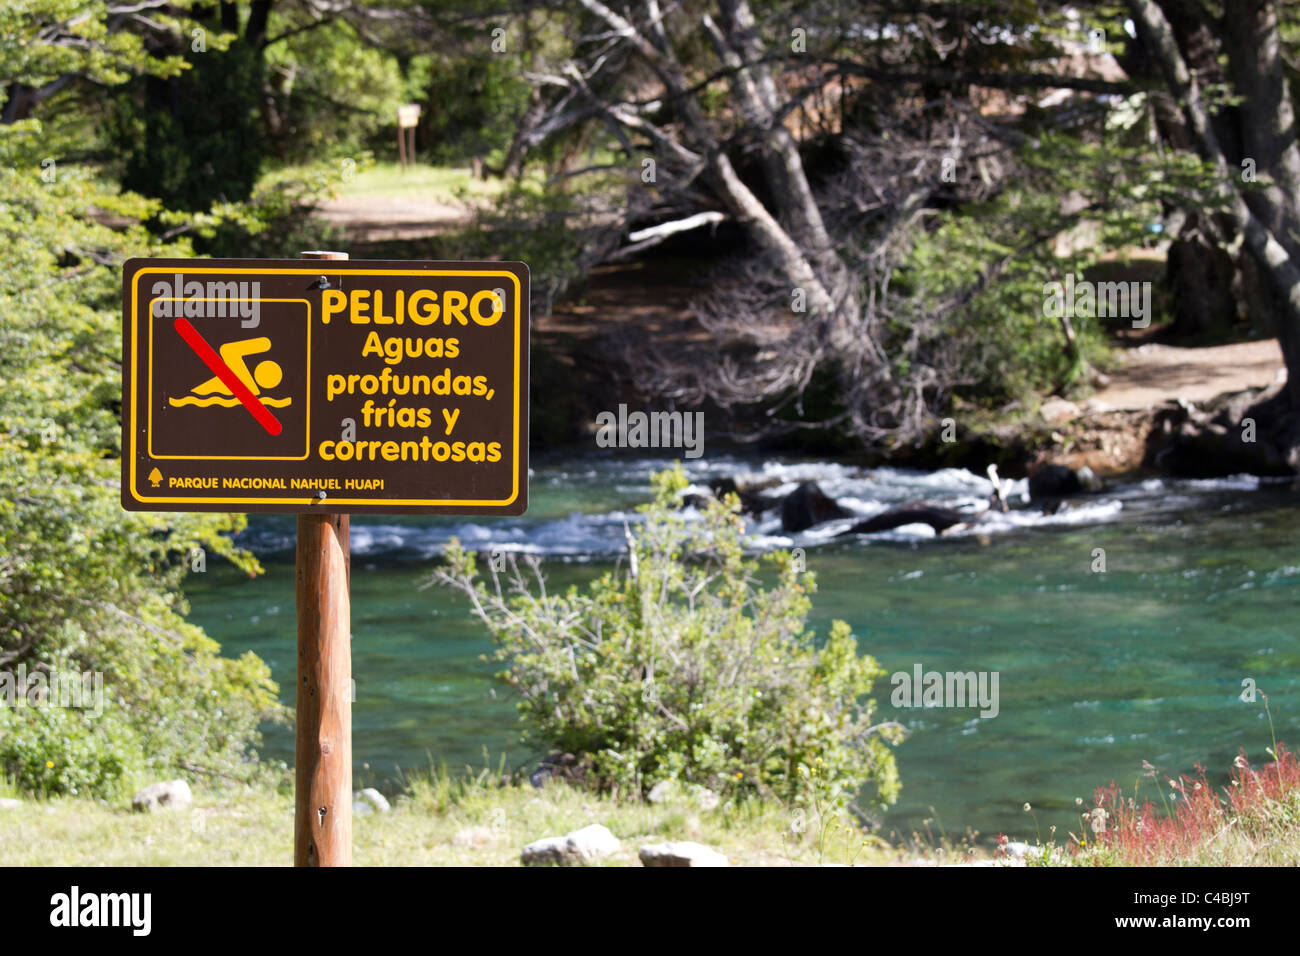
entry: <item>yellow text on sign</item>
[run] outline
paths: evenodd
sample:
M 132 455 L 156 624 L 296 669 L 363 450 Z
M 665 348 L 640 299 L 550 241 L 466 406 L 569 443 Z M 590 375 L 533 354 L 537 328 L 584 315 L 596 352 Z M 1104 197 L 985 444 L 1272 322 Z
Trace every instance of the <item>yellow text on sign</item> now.
M 471 322 L 482 327 L 494 326 L 504 314 L 504 300 L 497 290 L 483 290 L 471 296 L 460 290 L 448 290 L 439 303 L 438 294 L 431 290 L 416 290 L 408 296 L 401 290 L 394 291 L 390 310 L 386 313 L 382 290 L 356 289 L 346 293 L 340 290 L 325 290 L 322 295 L 322 323 L 329 324 L 335 315 L 346 315 L 352 324 L 404 324 L 409 320 L 412 324 L 426 326 L 441 322 L 445 325 L 457 324 L 467 327 Z

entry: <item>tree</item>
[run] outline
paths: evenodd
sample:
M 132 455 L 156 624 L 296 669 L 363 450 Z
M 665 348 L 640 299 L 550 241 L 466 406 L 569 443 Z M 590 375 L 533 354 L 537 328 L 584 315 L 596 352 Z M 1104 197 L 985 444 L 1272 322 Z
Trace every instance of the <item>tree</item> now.
M 55 96 L 74 91 L 77 85 L 117 84 L 140 72 L 163 76 L 174 76 L 184 68 L 180 58 L 154 56 L 147 41 L 156 30 L 169 31 L 176 22 L 175 14 L 189 8 L 186 0 L 16 0 L 0 9 L 0 86 L 4 91 L 4 103 L 0 115 L 0 124 L 9 125 L 32 117 L 33 111 Z
M 258 568 L 227 536 L 243 526 L 242 516 L 125 513 L 120 506 L 120 264 L 129 255 L 190 255 L 188 241 L 159 242 L 141 223 L 167 215 L 158 202 L 125 193 L 85 168 L 62 160 L 62 152 L 85 146 L 32 117 L 0 125 L 0 270 L 7 276 L 0 293 L 0 666 L 9 675 L 22 668 L 29 674 L 96 672 L 102 679 L 103 711 L 99 716 L 55 706 L 0 706 L 0 772 L 23 788 L 45 793 L 87 793 L 107 797 L 137 774 L 193 772 L 245 777 L 261 722 L 283 716 L 267 666 L 251 653 L 237 660 L 221 657 L 218 646 L 199 629 L 184 621 L 180 585 L 199 548 L 204 555 L 225 555 L 251 573 Z M 49 25 L 38 18 L 7 23 L 0 78 L 7 90 L 47 90 L 56 66 L 61 76 L 94 76 L 100 56 L 109 56 L 87 44 L 71 43 L 67 53 L 33 52 Z M 170 69 L 144 58 L 130 43 L 139 69 Z
M 565 48 L 531 73 L 549 105 L 523 133 L 524 143 L 540 143 L 579 126 L 599 124 L 635 171 L 654 170 L 628 190 L 627 213 L 616 226 L 629 231 L 649 219 L 664 226 L 633 246 L 639 251 L 683 226 L 726 219 L 748 239 L 744 264 L 698 310 L 718 349 L 693 356 L 639 355 L 636 367 L 648 370 L 648 390 L 672 399 L 760 407 L 768 425 L 833 427 L 857 439 L 890 443 L 925 436 L 962 387 L 990 388 L 994 363 L 966 365 L 952 342 L 954 327 L 1020 255 L 1040 257 L 1057 233 L 1087 215 L 1115 218 L 1117 191 L 1136 197 L 1142 184 L 1123 179 L 1110 154 L 1091 148 L 1103 138 L 1106 109 L 1098 97 L 1132 95 L 1138 87 L 1126 77 L 1099 77 L 1083 41 L 1084 22 L 1066 5 L 867 3 L 801 5 L 728 0 L 674 4 L 582 0 Z M 919 269 L 911 257 L 950 211 L 993 200 L 1003 201 L 999 231 L 979 268 L 957 283 L 941 271 Z M 1049 390 L 1068 385 L 1086 363 L 1073 328 L 1041 329 L 1031 334 L 1058 336 L 1056 348 L 1073 371 L 1053 373 Z M 1092 170 L 1109 195 L 1063 210 L 1059 179 Z M 1013 197 L 1029 198 L 1034 220 L 1018 224 L 1007 212 Z M 1068 97 L 1042 108 L 1028 97 L 1051 89 Z M 1150 209 L 1150 197 L 1138 197 L 1127 214 Z M 1035 156 L 1050 142 L 1055 169 Z M 1080 126 L 1073 139 L 1051 134 Z
M 1148 48 L 1190 133 L 1190 146 L 1213 166 L 1230 231 L 1227 240 L 1240 236 L 1273 290 L 1278 312 L 1277 331 L 1288 371 L 1288 386 L 1263 408 L 1263 419 L 1277 426 L 1276 438 L 1291 472 L 1300 471 L 1300 153 L 1290 75 L 1283 57 L 1280 16 L 1285 5 L 1279 0 L 1245 0 L 1223 4 L 1212 14 L 1211 5 L 1178 3 L 1173 0 L 1128 0 L 1140 39 Z

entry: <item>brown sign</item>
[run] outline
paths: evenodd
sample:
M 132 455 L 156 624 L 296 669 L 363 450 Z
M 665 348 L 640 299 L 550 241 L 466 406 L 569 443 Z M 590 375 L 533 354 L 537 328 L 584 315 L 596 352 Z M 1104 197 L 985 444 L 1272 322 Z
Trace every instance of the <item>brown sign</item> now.
M 528 269 L 523 263 L 276 260 L 133 259 L 124 264 L 122 501 L 127 510 L 523 514 L 527 505 L 528 379 Z

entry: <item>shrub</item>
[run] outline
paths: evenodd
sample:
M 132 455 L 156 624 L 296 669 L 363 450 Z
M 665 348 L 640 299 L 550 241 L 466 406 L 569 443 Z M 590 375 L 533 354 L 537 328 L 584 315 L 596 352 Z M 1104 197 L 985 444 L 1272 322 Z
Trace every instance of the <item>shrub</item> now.
M 641 795 L 665 778 L 704 785 L 729 798 L 755 795 L 824 805 L 850 800 L 861 787 L 876 806 L 894 801 L 900 787 L 891 745 L 902 738 L 898 724 L 872 724 L 874 702 L 866 696 L 882 671 L 872 657 L 860 655 L 848 625 L 836 620 L 821 646 L 805 625 L 815 584 L 812 574 L 800 573 L 787 552 L 768 555 L 776 577 L 770 588 L 758 583 L 759 562 L 744 556 L 738 500 L 710 503 L 699 522 L 689 522 L 677 507 L 686 480 L 679 467 L 653 476 L 655 496 L 637 529 L 629 530 L 627 563 L 581 589 L 550 593 L 537 566 L 527 578 L 515 561 L 489 584 L 478 577 L 474 557 L 453 541 L 432 580 L 464 592 L 498 644 L 495 658 L 505 665 L 499 677 L 517 692 L 526 735 L 579 758 L 586 781 L 600 789 Z
M 95 671 L 103 675 L 104 711 L 97 719 L 76 710 L 18 710 L 0 715 L 0 773 L 41 792 L 91 792 L 107 796 L 129 767 L 124 754 L 142 767 L 172 776 L 181 771 L 241 777 L 249 775 L 260 721 L 283 716 L 267 666 L 251 654 L 232 661 L 198 628 L 186 623 L 181 589 L 193 549 L 227 557 L 252 574 L 257 562 L 235 548 L 229 535 L 245 526 L 241 515 L 124 512 L 120 500 L 121 260 L 133 255 L 190 255 L 188 241 L 160 243 L 139 223 L 159 216 L 161 204 L 121 192 L 82 167 L 61 163 L 49 181 L 40 176 L 46 147 L 40 124 L 33 121 L 0 128 L 0 272 L 6 276 L 0 295 L 0 490 L 0 669 Z
M 1114 862 L 1131 865 L 1214 864 L 1249 862 L 1263 865 L 1296 862 L 1295 830 L 1300 818 L 1300 761 L 1280 742 L 1268 751 L 1275 759 L 1258 770 L 1251 766 L 1244 749 L 1235 757 L 1229 785 L 1220 792 L 1209 783 L 1204 766 L 1197 765 L 1194 773 L 1167 778 L 1168 794 L 1161 790 L 1161 804 L 1124 795 L 1114 783 L 1095 791 L 1094 808 L 1084 814 L 1086 826 L 1093 831 L 1093 841 L 1075 849 L 1085 862 Z M 1157 771 L 1147 763 L 1147 777 L 1157 779 Z
M 82 795 L 104 798 L 116 795 L 127 777 L 142 765 L 140 742 L 130 727 L 114 716 L 119 711 L 107 711 L 96 720 L 82 713 L 51 705 L 10 707 L 0 703 L 0 770 L 18 789 L 43 796 Z

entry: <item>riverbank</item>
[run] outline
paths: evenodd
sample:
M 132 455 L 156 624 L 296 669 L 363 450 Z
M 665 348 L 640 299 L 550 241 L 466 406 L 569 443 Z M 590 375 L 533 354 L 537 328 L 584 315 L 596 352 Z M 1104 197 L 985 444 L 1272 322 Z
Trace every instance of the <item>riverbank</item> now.
M 417 778 L 389 804 L 367 804 L 353 812 L 355 866 L 516 866 L 540 853 L 539 841 L 597 828 L 572 842 L 589 847 L 590 858 L 562 857 L 569 865 L 644 866 L 670 842 L 676 855 L 694 853 L 716 865 L 747 866 L 1077 866 L 1172 865 L 1211 866 L 1300 864 L 1300 778 L 1292 758 L 1280 773 L 1276 764 L 1237 773 L 1238 784 L 1224 790 L 1230 812 L 1218 806 L 1219 794 L 1197 786 L 1203 778 L 1179 777 L 1161 812 L 1116 814 L 1121 799 L 1108 801 L 1109 811 L 1083 806 L 1077 831 L 1002 836 L 992 849 L 972 841 L 935 843 L 925 832 L 914 833 L 905 847 L 861 830 L 848 816 L 828 816 L 756 801 L 716 806 L 687 791 L 657 803 L 613 799 L 552 781 L 539 788 L 524 782 L 503 784 L 488 772 L 459 776 L 437 773 Z M 287 782 L 219 790 L 196 788 L 191 806 L 133 813 L 129 799 L 109 802 L 70 797 L 42 800 L 0 798 L 0 866 L 282 866 L 292 861 L 293 797 Z M 1026 831 L 1036 828 L 1033 807 L 1025 804 Z
M 963 406 L 953 410 L 954 428 L 936 431 L 927 442 L 871 449 L 815 432 L 781 438 L 770 436 L 744 445 L 757 453 L 826 455 L 848 463 L 871 467 L 887 465 L 923 469 L 962 467 L 979 474 L 995 463 L 1006 477 L 1023 478 L 1049 463 L 1088 469 L 1103 477 L 1167 475 L 1200 478 L 1246 473 L 1276 476 L 1295 472 L 1277 451 L 1286 445 L 1286 422 L 1272 422 L 1264 404 L 1287 381 L 1281 351 L 1276 338 L 1197 348 L 1117 338 L 1091 392 L 1072 401 L 1055 396 L 1033 397 L 1014 407 L 996 411 Z M 635 364 L 649 347 L 686 350 L 702 347 L 708 339 L 692 313 L 691 302 L 708 291 L 699 262 L 658 258 L 640 263 L 596 268 L 578 291 L 533 323 L 532 441 L 539 448 L 594 449 L 597 415 L 614 407 L 611 394 L 631 408 L 663 409 L 664 398 L 638 389 Z M 753 423 L 717 409 L 705 409 L 706 434 L 711 445 L 760 430 Z M 1253 412 L 1257 420 L 1255 430 L 1242 435 L 1241 424 Z
M 1276 338 L 1189 347 L 1167 341 L 1169 328 L 1156 324 L 1145 330 L 1120 329 L 1115 333 L 1088 390 L 1072 399 L 1036 395 L 999 410 L 959 405 L 951 410 L 957 433 L 939 429 L 923 443 L 865 449 L 858 442 L 815 430 L 780 436 L 768 433 L 766 417 L 703 406 L 710 444 L 737 441 L 759 453 L 827 455 L 860 466 L 892 465 L 922 469 L 962 467 L 981 475 L 993 463 L 1008 477 L 1023 478 L 1049 463 L 1088 469 L 1100 476 L 1166 475 L 1201 478 L 1247 473 L 1274 476 L 1296 473 L 1297 463 L 1284 460 L 1293 443 L 1294 415 L 1273 422 L 1270 408 L 1252 409 L 1286 381 L 1284 361 Z M 535 449 L 583 451 L 593 448 L 597 415 L 621 403 L 657 411 L 678 403 L 654 392 L 640 366 L 649 354 L 669 355 L 708 346 L 710 340 L 692 306 L 713 289 L 707 247 L 686 243 L 677 255 L 656 254 L 637 261 L 597 266 L 568 290 L 550 313 L 532 317 L 530 441 Z M 406 171 L 382 163 L 364 171 L 316 211 L 322 222 L 341 231 L 359 258 L 439 258 L 451 254 L 442 242 L 501 190 L 500 182 L 476 180 L 467 169 L 420 167 Z M 1249 409 L 1259 418 L 1250 437 L 1225 442 Z M 1151 250 L 1132 250 L 1144 262 Z
M 619 801 L 554 782 L 539 790 L 528 784 L 497 786 L 478 778 L 457 779 L 436 774 L 413 781 L 386 812 L 354 813 L 354 864 L 361 866 L 519 866 L 523 847 L 550 836 L 562 836 L 597 823 L 609 829 L 619 841 L 619 848 L 590 862 L 606 866 L 638 866 L 641 847 L 666 842 L 690 841 L 716 849 L 733 865 L 774 866 L 856 862 L 887 866 L 905 861 L 906 855 L 858 832 L 846 833 L 841 822 L 825 832 L 782 807 L 754 802 L 705 809 L 690 799 L 656 803 Z M 276 866 L 292 862 L 293 798 L 289 789 L 262 785 L 225 791 L 195 790 L 193 807 L 147 813 L 132 813 L 129 798 L 111 804 L 73 798 L 40 801 L 24 800 L 0 810 L 0 865 L 213 866 Z

